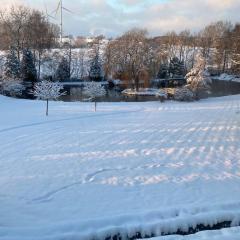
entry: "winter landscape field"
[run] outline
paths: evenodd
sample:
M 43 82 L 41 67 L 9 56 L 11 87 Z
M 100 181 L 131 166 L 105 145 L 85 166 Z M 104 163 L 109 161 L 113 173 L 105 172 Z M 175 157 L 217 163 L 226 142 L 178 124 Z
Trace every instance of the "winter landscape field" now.
M 240 0 L 68 0 L 0 0 L 0 240 L 138 240 L 142 239 L 157 240 L 240 240 L 240 23 L 239 18 Z
M 93 103 L 78 103 L 50 102 L 50 117 L 44 117 L 45 102 L 41 101 L 21 100 L 0 96 L 0 110 L 1 114 L 0 123 L 0 206 L 0 240 L 32 240 L 69 239 L 74 240 L 113 239 L 108 237 L 117 235 L 122 237 L 141 236 L 155 236 L 180 231 L 187 231 L 190 227 L 194 228 L 198 224 L 212 225 L 230 220 L 231 226 L 239 226 L 240 220 L 240 95 L 217 98 L 213 98 L 191 103 L 170 102 L 122 103 L 99 103 L 97 112 L 93 112 Z M 240 231 L 237 227 L 229 229 L 199 233 L 193 237 L 173 236 L 155 238 L 160 240 L 205 239 L 239 239 Z

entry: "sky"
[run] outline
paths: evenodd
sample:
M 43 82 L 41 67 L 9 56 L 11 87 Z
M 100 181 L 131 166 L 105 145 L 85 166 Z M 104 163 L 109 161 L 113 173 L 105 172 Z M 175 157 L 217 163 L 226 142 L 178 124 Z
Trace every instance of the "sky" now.
M 174 30 L 178 32 L 183 30 L 188 29 L 194 32 L 198 31 L 208 24 L 220 20 L 232 21 L 234 23 L 240 20 L 239 14 L 240 10 L 240 0 L 63 0 L 63 6 L 72 12 L 64 11 L 64 21 L 63 23 L 65 35 L 71 34 L 75 36 L 79 35 L 88 36 L 103 34 L 109 37 L 115 37 L 120 35 L 124 32 L 134 27 L 144 28 L 148 29 L 149 35 L 152 36 L 162 35 L 167 32 Z M 12 4 L 25 5 L 29 7 L 36 8 L 45 12 L 51 13 L 56 19 L 50 19 L 55 23 L 59 24 L 59 14 L 52 13 L 57 8 L 59 0 L 0 0 L 0 4 L 1 8 L 7 8 Z

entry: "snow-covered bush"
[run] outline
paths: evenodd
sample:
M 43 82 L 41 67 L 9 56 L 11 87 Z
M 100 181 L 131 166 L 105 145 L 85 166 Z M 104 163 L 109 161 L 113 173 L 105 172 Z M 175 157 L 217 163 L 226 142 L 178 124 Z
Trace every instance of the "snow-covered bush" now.
M 210 86 L 210 85 L 212 82 L 210 75 L 206 69 L 205 70 L 206 62 L 206 61 L 204 57 L 199 53 L 197 56 L 197 62 L 193 69 L 186 75 L 187 83 L 188 84 L 190 89 L 195 93 L 197 99 L 199 97 L 201 93 L 209 91 L 211 87 Z
M 63 89 L 63 86 L 57 82 L 53 82 L 44 80 L 35 84 L 33 92 L 33 95 L 39 99 L 47 101 L 46 110 L 46 115 L 48 115 L 48 101 L 50 100 L 55 100 L 61 96 L 66 94 L 65 93 L 60 91 Z
M 15 80 L 4 80 L 2 84 L 2 88 L 3 94 L 4 94 L 15 97 L 21 96 L 23 92 L 26 88 L 23 84 L 21 80 L 13 79 Z
M 156 93 L 156 97 L 160 99 L 161 103 L 162 102 L 168 98 L 168 96 L 167 91 L 163 89 L 158 89 L 160 90 Z
M 96 100 L 98 97 L 102 97 L 106 95 L 106 91 L 104 87 L 99 83 L 95 82 L 90 82 L 86 84 L 83 90 L 83 94 L 88 97 L 90 98 L 88 99 L 95 102 L 95 112 L 96 110 L 97 103 Z
M 187 87 L 186 86 L 179 88 L 175 89 L 174 94 L 174 99 L 178 101 L 193 101 L 195 97 L 195 94 Z
M 16 55 L 15 49 L 13 48 L 11 48 L 6 56 L 6 58 L 3 69 L 2 86 L 2 90 L 3 94 L 4 94 L 15 97 L 17 96 L 21 96 L 23 91 L 25 90 L 25 87 L 22 82 L 19 78 L 20 74 L 20 63 Z

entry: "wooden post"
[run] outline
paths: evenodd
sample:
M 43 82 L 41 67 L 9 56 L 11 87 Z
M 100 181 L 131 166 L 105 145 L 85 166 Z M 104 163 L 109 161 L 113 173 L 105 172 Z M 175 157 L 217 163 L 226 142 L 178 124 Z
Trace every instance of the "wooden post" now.
M 48 115 L 48 108 L 49 102 L 48 104 L 49 100 L 47 99 L 46 114 L 47 117 Z

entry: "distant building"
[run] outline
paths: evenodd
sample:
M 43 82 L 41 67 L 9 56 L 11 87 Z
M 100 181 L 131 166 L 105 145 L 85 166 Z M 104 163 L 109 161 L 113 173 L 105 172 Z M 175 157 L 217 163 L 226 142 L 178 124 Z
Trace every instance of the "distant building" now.
M 94 37 L 88 37 L 84 40 L 86 40 L 87 44 L 92 43 L 96 40 L 95 39 Z
M 63 36 L 62 39 L 62 43 L 65 44 L 72 44 L 74 40 L 73 36 L 71 35 L 67 36 Z M 61 38 L 59 38 L 58 40 L 59 44 L 61 42 Z
M 70 44 L 74 47 L 79 48 L 83 48 L 88 47 L 93 45 L 97 42 L 98 42 L 102 45 L 105 45 L 110 41 L 102 36 L 94 37 L 90 37 L 80 36 L 74 37 L 71 35 L 67 36 L 63 36 L 62 41 L 63 45 Z M 59 44 L 60 42 L 60 37 L 58 40 Z

